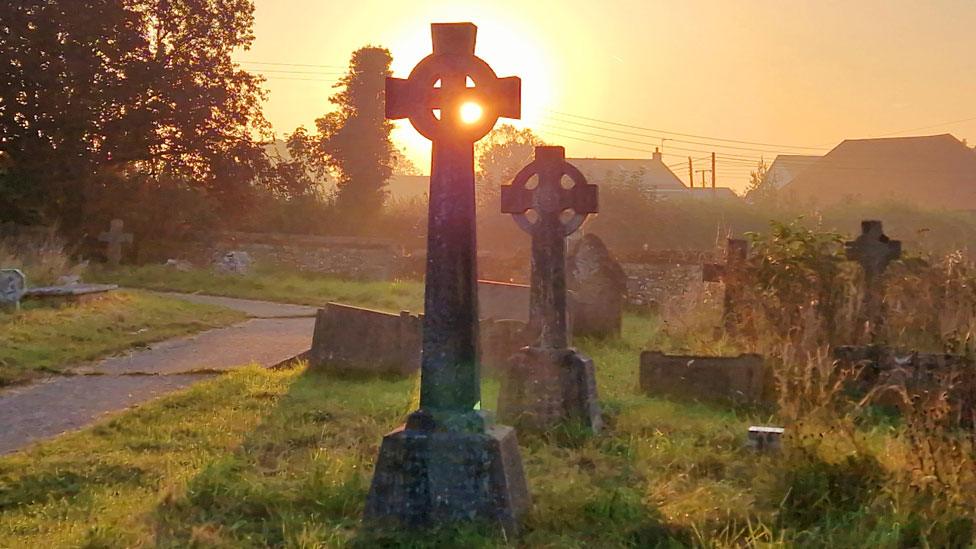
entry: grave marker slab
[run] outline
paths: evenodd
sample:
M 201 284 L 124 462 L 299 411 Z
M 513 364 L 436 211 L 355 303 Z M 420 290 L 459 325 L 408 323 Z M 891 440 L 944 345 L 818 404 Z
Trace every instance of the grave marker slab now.
M 110 223 L 110 230 L 100 234 L 99 240 L 106 243 L 106 256 L 110 265 L 116 268 L 121 263 L 122 253 L 122 244 L 130 244 L 134 241 L 132 233 L 124 233 L 124 221 L 120 219 L 113 219 Z
M 870 336 L 873 341 L 877 338 L 884 321 L 885 312 L 884 299 L 884 273 L 891 262 L 900 258 L 902 253 L 901 241 L 891 240 L 883 231 L 882 222 L 877 220 L 866 220 L 861 222 L 862 232 L 854 241 L 845 242 L 846 257 L 850 260 L 857 261 L 861 266 L 865 275 L 864 316 L 869 323 Z
M 710 402 L 741 403 L 759 403 L 765 401 L 768 395 L 768 382 L 763 357 L 756 354 L 745 354 L 735 357 L 691 356 L 669 355 L 652 351 L 644 351 L 640 357 L 640 387 L 643 393 Z
M 498 77 L 484 61 L 474 55 L 477 29 L 472 23 L 432 24 L 433 53 L 419 62 L 407 79 L 388 78 L 386 85 L 386 116 L 390 119 L 408 119 L 416 130 L 432 142 L 420 408 L 408 417 L 407 423 L 383 438 L 364 513 L 368 521 L 386 521 L 413 527 L 464 520 L 483 520 L 499 524 L 513 534 L 530 503 L 514 428 L 490 424 L 479 411 L 481 400 L 478 348 L 479 331 L 476 280 L 477 269 L 474 170 L 474 143 L 486 135 L 500 117 L 520 117 L 520 79 Z M 477 120 L 464 121 L 461 114 L 467 103 L 475 103 L 483 112 Z
M 578 420 L 596 432 L 602 428 L 602 415 L 597 399 L 593 361 L 571 347 L 568 326 L 565 239 L 579 228 L 588 215 L 597 212 L 598 188 L 588 183 L 578 169 L 565 160 L 563 147 L 536 147 L 534 160 L 517 174 L 511 185 L 502 187 L 501 212 L 511 214 L 520 227 L 532 236 L 532 275 L 529 329 L 531 334 L 538 334 L 538 341 L 513 356 L 511 366 L 504 372 L 499 403 L 500 419 L 522 426 L 543 430 L 568 420 Z M 538 214 L 535 222 L 530 221 L 526 213 L 532 209 Z M 537 178 L 537 185 L 530 189 L 527 185 L 532 178 Z M 572 183 L 568 188 L 562 184 L 564 176 Z M 572 213 L 566 221 L 560 216 L 567 211 Z
M 577 299 L 573 329 L 573 334 L 577 336 L 609 337 L 619 336 L 621 330 L 623 309 L 627 293 L 627 277 L 621 265 L 613 258 L 605 244 L 595 235 L 590 233 L 583 236 L 575 252 L 569 258 L 567 262 L 570 289 L 575 293 Z
M 743 278 L 743 269 L 748 257 L 749 248 L 748 241 L 741 239 L 730 239 L 727 240 L 724 264 L 702 264 L 702 279 L 706 282 L 720 282 L 724 285 L 723 308 L 723 323 L 727 332 L 732 333 L 737 325 L 736 310 L 736 304 L 741 300 L 741 296 L 745 282 Z
M 0 309 L 4 309 L 19 310 L 21 300 L 26 290 L 26 276 L 19 269 L 2 269 L 0 272 Z

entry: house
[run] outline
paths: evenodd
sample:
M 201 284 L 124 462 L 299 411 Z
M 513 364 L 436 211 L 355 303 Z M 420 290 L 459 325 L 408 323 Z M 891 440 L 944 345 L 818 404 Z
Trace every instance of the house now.
M 577 167 L 591 184 L 604 185 L 622 182 L 631 177 L 636 178 L 637 185 L 646 192 L 659 191 L 687 191 L 688 187 L 664 164 L 661 153 L 655 149 L 651 159 L 576 158 L 567 158 L 567 161 Z
M 823 157 L 822 156 L 808 155 L 778 155 L 766 171 L 766 181 L 772 184 L 775 189 L 779 189 L 790 183 L 798 175 Z
M 822 158 L 809 166 L 782 188 L 788 198 L 797 201 L 806 201 L 821 206 L 852 200 L 892 200 L 933 208 L 942 208 L 954 210 L 976 210 L 976 153 L 951 134 L 927 136 L 845 140 Z
M 623 183 L 634 178 L 639 188 L 649 194 L 653 193 L 660 199 L 703 199 L 734 200 L 740 198 L 728 187 L 708 188 L 688 188 L 663 161 L 661 152 L 656 150 L 649 159 L 566 158 L 581 171 L 590 183 L 605 186 Z

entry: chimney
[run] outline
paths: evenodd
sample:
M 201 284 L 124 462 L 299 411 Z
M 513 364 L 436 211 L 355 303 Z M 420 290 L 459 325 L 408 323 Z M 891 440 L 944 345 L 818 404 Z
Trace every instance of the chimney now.
M 660 152 L 658 147 L 655 147 L 655 150 L 652 156 L 652 160 L 662 161 L 662 153 Z

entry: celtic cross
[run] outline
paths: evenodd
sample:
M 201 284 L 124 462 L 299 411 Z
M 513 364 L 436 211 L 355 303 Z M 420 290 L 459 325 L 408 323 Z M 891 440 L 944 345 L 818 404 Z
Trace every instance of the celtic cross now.
M 499 117 L 520 118 L 520 81 L 517 77 L 499 78 L 485 62 L 474 55 L 477 29 L 472 23 L 432 24 L 433 53 L 419 62 L 406 79 L 388 78 L 386 82 L 386 116 L 390 119 L 407 119 L 420 134 L 432 141 L 432 155 L 429 199 L 427 264 L 426 268 L 420 410 L 411 416 L 407 427 L 478 428 L 478 420 L 473 412 L 480 402 L 480 377 L 478 359 L 478 333 L 474 166 L 473 144 L 489 132 Z M 469 102 L 481 109 L 481 116 L 476 120 L 465 120 L 461 111 Z
M 539 333 L 539 347 L 551 349 L 568 348 L 565 237 L 578 230 L 587 216 L 598 211 L 598 187 L 587 183 L 581 172 L 565 160 L 564 147 L 546 146 L 535 148 L 535 159 L 518 173 L 510 185 L 501 188 L 501 211 L 512 215 L 520 227 L 532 236 L 532 260 L 530 318 L 530 326 Z M 527 213 L 531 209 L 537 214 L 535 221 L 530 220 Z M 537 185 L 529 188 L 533 176 L 537 179 Z M 564 176 L 571 183 L 568 187 L 563 185 Z
M 859 262 L 863 269 L 865 277 L 865 290 L 863 300 L 865 318 L 870 322 L 870 335 L 872 340 L 880 336 L 880 329 L 884 322 L 885 311 L 884 300 L 883 277 L 889 263 L 900 258 L 902 253 L 901 241 L 892 240 L 884 234 L 882 222 L 877 220 L 863 220 L 862 225 L 862 233 L 853 241 L 845 242 L 846 255 L 847 259 Z

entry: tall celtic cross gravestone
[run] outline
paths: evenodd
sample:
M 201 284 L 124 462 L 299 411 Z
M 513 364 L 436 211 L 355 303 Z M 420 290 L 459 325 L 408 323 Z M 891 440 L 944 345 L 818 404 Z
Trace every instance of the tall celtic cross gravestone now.
M 741 239 L 727 239 L 725 264 L 702 264 L 702 279 L 706 282 L 722 282 L 724 286 L 723 307 L 723 322 L 726 332 L 730 333 L 734 331 L 737 324 L 736 312 L 736 304 L 740 299 L 744 283 L 743 276 L 743 269 L 747 260 L 749 251 L 748 241 Z
M 566 237 L 579 229 L 587 215 L 598 212 L 598 188 L 588 183 L 578 169 L 565 160 L 563 147 L 535 147 L 535 159 L 517 174 L 511 185 L 502 187 L 501 211 L 512 215 L 521 228 L 532 236 L 530 328 L 540 336 L 535 344 L 516 353 L 505 373 L 499 403 L 500 419 L 535 429 L 545 429 L 567 420 L 578 420 L 597 432 L 602 426 L 602 416 L 597 400 L 593 363 L 588 357 L 571 348 L 567 322 Z M 530 209 L 536 212 L 537 220 L 533 223 L 526 214 Z M 529 181 L 537 177 L 537 184 L 529 189 Z M 564 177 L 568 179 L 569 187 L 562 184 Z
M 130 244 L 134 241 L 132 233 L 124 233 L 124 221 L 120 219 L 113 219 L 110 223 L 110 230 L 99 235 L 99 241 L 107 243 L 106 256 L 110 265 L 117 266 L 121 263 L 122 253 L 122 244 Z
M 883 276 L 889 264 L 901 257 L 902 250 L 901 241 L 892 240 L 884 234 L 881 220 L 866 220 L 861 223 L 863 232 L 853 241 L 845 242 L 846 259 L 859 262 L 865 275 L 864 308 L 864 317 L 869 323 L 869 330 L 872 340 L 876 338 L 884 321 L 884 303 Z
M 499 78 L 483 60 L 475 56 L 476 28 L 472 23 L 432 24 L 433 53 L 421 61 L 406 79 L 388 78 L 386 85 L 386 116 L 390 119 L 408 119 L 416 130 L 432 142 L 420 408 L 408 417 L 406 424 L 384 437 L 366 505 L 365 518 L 418 526 L 447 521 L 476 519 L 497 522 L 510 531 L 517 529 L 517 519 L 528 509 L 529 499 L 514 428 L 491 424 L 481 412 L 478 340 L 474 143 L 486 135 L 500 117 L 520 118 L 520 81 L 517 77 Z M 475 120 L 461 116 L 473 104 L 482 114 Z

